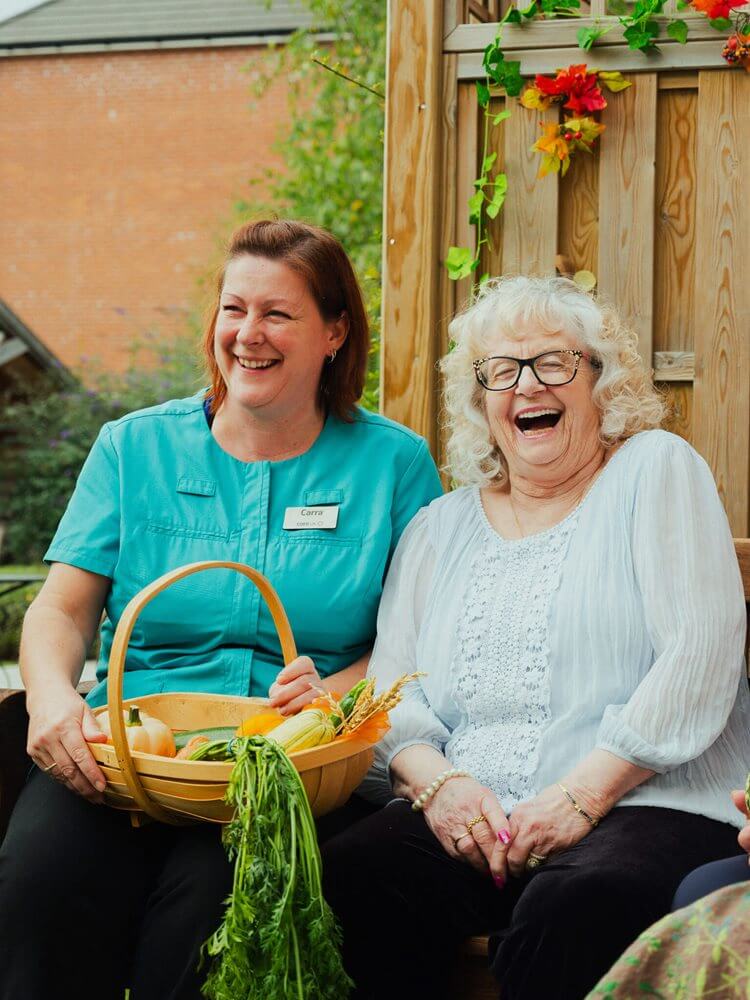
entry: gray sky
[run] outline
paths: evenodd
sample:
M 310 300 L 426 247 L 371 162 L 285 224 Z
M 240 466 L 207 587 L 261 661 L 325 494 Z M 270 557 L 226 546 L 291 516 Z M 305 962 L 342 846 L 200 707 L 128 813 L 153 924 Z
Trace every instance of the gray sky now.
M 40 0 L 0 0 L 0 20 L 6 20 L 24 11 L 41 5 Z

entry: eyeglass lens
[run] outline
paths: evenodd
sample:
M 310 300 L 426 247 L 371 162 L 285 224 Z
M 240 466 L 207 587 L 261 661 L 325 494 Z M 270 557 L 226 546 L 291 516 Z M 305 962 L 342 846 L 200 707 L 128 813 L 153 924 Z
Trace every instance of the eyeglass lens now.
M 577 360 L 576 355 L 559 352 L 550 352 L 539 357 L 532 362 L 531 366 L 539 381 L 546 385 L 562 385 L 571 380 L 575 372 Z M 514 358 L 488 358 L 477 369 L 482 384 L 491 389 L 511 388 L 518 378 L 521 366 Z

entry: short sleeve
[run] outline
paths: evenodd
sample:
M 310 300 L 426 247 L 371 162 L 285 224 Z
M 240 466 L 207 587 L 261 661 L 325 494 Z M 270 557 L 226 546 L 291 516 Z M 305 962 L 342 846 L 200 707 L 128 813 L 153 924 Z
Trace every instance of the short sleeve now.
M 746 622 L 743 590 L 730 529 L 711 472 L 698 453 L 678 437 L 658 432 L 654 453 L 648 455 L 638 484 L 633 514 L 632 551 L 636 580 L 641 594 L 645 624 L 654 652 L 654 662 L 626 704 L 607 706 L 598 735 L 598 746 L 639 766 L 663 773 L 699 756 L 715 741 L 725 727 L 743 677 L 743 657 Z
M 119 463 L 107 424 L 100 432 L 81 470 L 73 493 L 53 539 L 44 557 L 46 563 L 61 562 L 112 578 L 119 557 L 120 541 L 120 486 Z
M 393 553 L 404 530 L 417 512 L 443 493 L 441 481 L 434 461 L 424 440 L 420 438 L 417 450 L 397 487 L 391 512 L 392 528 L 391 554 Z
M 377 636 L 367 675 L 376 679 L 378 691 L 385 690 L 403 674 L 416 672 L 423 668 L 417 661 L 417 642 L 426 600 L 434 569 L 435 553 L 429 539 L 426 510 L 421 510 L 405 530 L 397 548 L 385 585 L 378 614 Z M 414 744 L 426 744 L 442 751 L 451 734 L 430 705 L 421 683 L 417 680 L 404 687 L 402 701 L 390 713 L 391 729 L 376 747 L 374 764 L 360 789 L 361 794 L 375 801 L 382 801 L 392 797 L 389 768 L 392 759 L 402 750 Z

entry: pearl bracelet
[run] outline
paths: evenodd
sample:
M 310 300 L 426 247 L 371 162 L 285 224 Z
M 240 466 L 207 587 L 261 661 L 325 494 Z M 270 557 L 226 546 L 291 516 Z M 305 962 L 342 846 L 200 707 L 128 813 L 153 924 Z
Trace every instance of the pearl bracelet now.
M 465 771 L 452 768 L 440 773 L 437 778 L 420 793 L 412 803 L 412 810 L 416 812 L 423 811 L 426 804 L 447 781 L 455 777 L 466 777 L 470 775 Z

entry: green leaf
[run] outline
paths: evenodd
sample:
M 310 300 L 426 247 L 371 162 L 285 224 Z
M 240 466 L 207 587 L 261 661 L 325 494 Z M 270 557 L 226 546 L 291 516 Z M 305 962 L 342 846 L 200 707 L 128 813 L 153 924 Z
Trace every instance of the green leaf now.
M 493 197 L 489 200 L 486 211 L 489 219 L 495 219 L 499 213 L 505 199 L 507 191 L 507 176 L 503 173 L 496 175 L 494 186 Z
M 497 158 L 497 153 L 493 152 L 485 157 L 482 166 L 482 174 L 486 174 L 491 169 L 495 162 Z
M 514 7 L 509 10 L 508 15 L 506 19 L 506 23 L 512 24 L 513 23 L 521 23 L 522 19 L 521 12 L 516 8 Z
M 682 11 L 687 9 L 690 7 L 690 3 L 686 0 L 677 0 L 675 5 L 677 11 Z
M 711 27 L 718 31 L 723 32 L 731 30 L 733 27 L 733 22 L 728 18 L 716 18 L 709 21 Z
M 688 24 L 683 20 L 673 20 L 667 26 L 667 32 L 668 36 L 681 44 L 686 44 L 688 37 Z
M 472 224 L 477 224 L 480 220 L 482 207 L 485 197 L 483 190 L 480 189 L 468 199 L 469 217 L 469 222 Z
M 492 119 L 492 123 L 494 127 L 511 116 L 511 110 L 503 110 L 496 115 Z
M 701 966 L 696 975 L 695 984 L 695 993 L 696 997 L 702 997 L 705 988 L 707 976 L 707 971 L 705 966 Z
M 612 30 L 613 25 L 605 27 L 595 27 L 581 28 L 577 33 L 577 39 L 579 47 L 585 51 L 589 51 L 597 40 L 605 35 Z
M 521 16 L 526 19 L 530 19 L 534 17 L 538 13 L 538 8 L 536 0 L 532 0 L 528 7 L 521 9 L 520 12 Z
M 512 97 L 518 96 L 523 88 L 524 82 L 520 72 L 520 61 L 510 61 L 505 63 L 506 71 L 504 77 L 503 84 L 507 94 Z
M 617 16 L 621 16 L 626 14 L 628 10 L 626 0 L 609 0 L 607 6 L 607 10 L 610 15 Z
M 445 265 L 452 280 L 459 280 L 468 276 L 474 269 L 472 266 L 474 257 L 473 253 L 469 248 L 450 246 L 445 262 Z
M 480 287 L 482 286 L 489 280 L 490 276 L 488 272 L 484 272 L 481 276 L 478 283 Z
M 490 97 L 490 91 L 488 86 L 483 81 L 477 80 L 476 82 L 477 96 L 478 102 L 481 107 L 485 108 L 489 105 Z
M 657 22 L 653 21 L 647 21 L 634 24 L 625 30 L 623 34 L 627 42 L 630 49 L 636 51 L 651 51 L 656 49 L 655 39 L 658 34 L 659 30 Z

